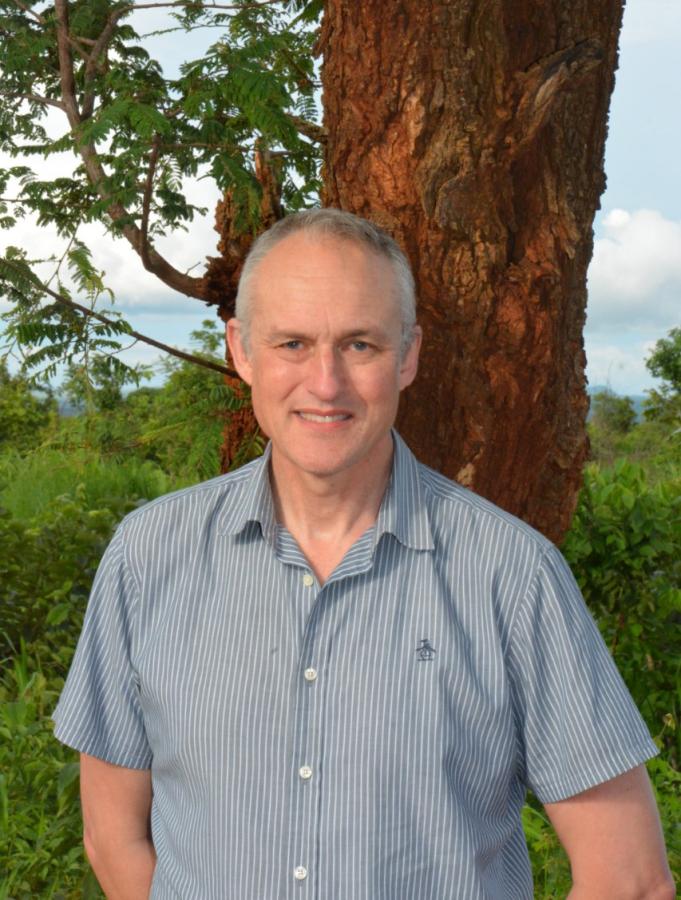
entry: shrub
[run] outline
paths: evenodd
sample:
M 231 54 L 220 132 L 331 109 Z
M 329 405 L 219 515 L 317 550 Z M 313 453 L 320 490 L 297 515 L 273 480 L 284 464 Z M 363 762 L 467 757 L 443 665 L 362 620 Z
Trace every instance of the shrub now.
M 84 488 L 77 489 L 75 499 L 57 498 L 43 513 L 40 524 L 24 523 L 14 518 L 5 510 L 0 510 L 0 544 L 4 548 L 0 558 L 0 606 L 3 612 L 0 652 L 3 658 L 12 654 L 22 641 L 28 644 L 40 641 L 44 650 L 63 660 L 64 654 L 72 651 L 79 633 L 90 586 L 100 559 L 116 523 L 126 507 L 131 508 L 133 504 L 118 501 L 118 510 L 90 510 L 83 503 Z
M 23 643 L 12 665 L 6 670 L 0 684 L 0 828 L 3 838 L 0 844 L 0 870 L 3 874 L 0 890 L 0 900 L 34 900 L 39 897 L 57 900 L 82 900 L 103 896 L 85 859 L 80 835 L 82 831 L 78 798 L 78 755 L 53 739 L 50 716 L 63 682 L 57 677 L 48 678 L 43 673 L 39 657 L 32 656 Z
M 20 375 L 10 375 L 5 359 L 0 359 L 0 448 L 12 447 L 24 452 L 34 445 L 56 414 L 56 404 L 50 391 L 37 392 L 31 389 L 28 381 Z
M 681 482 L 677 480 L 649 486 L 641 468 L 623 460 L 607 471 L 589 466 L 573 523 L 562 548 L 588 604 L 598 620 L 602 633 L 633 696 L 652 732 L 664 744 L 672 764 L 678 768 L 680 753 L 678 677 L 681 665 L 681 559 Z

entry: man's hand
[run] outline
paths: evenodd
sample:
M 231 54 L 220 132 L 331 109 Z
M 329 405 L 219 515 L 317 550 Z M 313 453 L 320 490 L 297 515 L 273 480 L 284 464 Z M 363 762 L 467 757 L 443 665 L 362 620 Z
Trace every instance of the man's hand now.
M 675 888 L 667 863 L 659 816 L 645 767 L 640 766 L 613 779 L 560 802 L 546 804 L 545 809 L 570 860 L 572 872 L 573 888 L 569 895 L 570 900 L 674 900 Z
M 81 796 L 84 826 L 84 843 L 87 856 L 108 900 L 148 900 L 156 859 L 150 836 L 151 774 L 149 770 L 137 770 L 120 767 L 81 753 L 80 772 Z

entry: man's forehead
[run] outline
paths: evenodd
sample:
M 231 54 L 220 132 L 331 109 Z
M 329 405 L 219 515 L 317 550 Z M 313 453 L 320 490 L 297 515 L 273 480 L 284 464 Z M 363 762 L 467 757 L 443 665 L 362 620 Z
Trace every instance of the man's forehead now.
M 333 330 L 335 338 L 354 336 L 361 337 L 388 338 L 402 327 L 397 285 L 388 260 L 347 241 L 331 244 L 328 240 L 323 242 L 308 242 L 286 247 L 283 240 L 264 260 L 260 278 L 255 277 L 251 294 L 251 315 L 269 335 L 285 338 L 309 336 L 320 331 Z M 273 252 L 280 248 L 283 252 L 275 257 Z
M 323 277 L 330 267 L 343 269 L 350 273 L 359 271 L 365 276 L 372 270 L 379 271 L 383 274 L 392 268 L 389 260 L 371 247 L 354 239 L 334 235 L 310 233 L 300 231 L 289 235 L 274 245 L 261 261 L 254 274 L 256 282 L 259 274 L 280 277 Z

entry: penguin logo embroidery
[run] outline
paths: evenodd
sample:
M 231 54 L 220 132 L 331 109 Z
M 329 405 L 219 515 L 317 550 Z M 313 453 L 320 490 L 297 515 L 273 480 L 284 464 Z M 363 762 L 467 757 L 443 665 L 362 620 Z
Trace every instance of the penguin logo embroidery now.
M 418 661 L 432 661 L 437 651 L 432 646 L 428 637 L 420 640 L 419 646 L 415 649 L 418 656 Z

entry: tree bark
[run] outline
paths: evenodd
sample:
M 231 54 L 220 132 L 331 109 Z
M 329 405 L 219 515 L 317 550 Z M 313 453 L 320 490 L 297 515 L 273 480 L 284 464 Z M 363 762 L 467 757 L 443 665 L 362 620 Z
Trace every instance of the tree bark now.
M 327 133 L 324 202 L 370 218 L 394 234 L 413 262 L 419 295 L 419 319 L 426 333 L 421 372 L 402 402 L 397 425 L 420 459 L 532 524 L 557 543 L 571 522 L 587 451 L 583 330 L 586 302 L 586 274 L 593 247 L 592 223 L 604 187 L 603 156 L 623 6 L 622 0 L 448 0 L 433 3 L 422 0 L 327 0 L 321 38 L 324 123 Z

